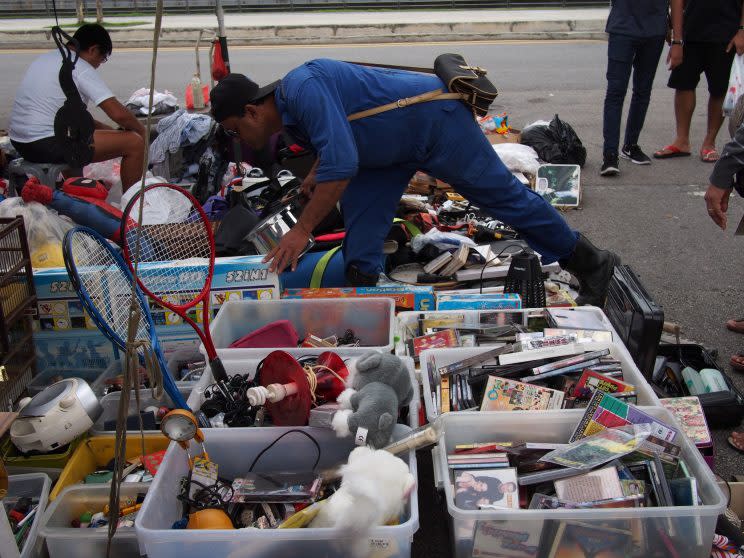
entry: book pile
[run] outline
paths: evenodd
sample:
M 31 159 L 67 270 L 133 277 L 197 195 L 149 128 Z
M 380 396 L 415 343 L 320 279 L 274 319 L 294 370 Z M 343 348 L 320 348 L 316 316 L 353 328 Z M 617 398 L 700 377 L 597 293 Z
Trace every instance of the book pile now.
M 432 400 L 438 413 L 478 408 L 482 411 L 539 410 L 586 407 L 595 393 L 610 393 L 627 402 L 636 403 L 635 385 L 624 381 L 621 362 L 612 357 L 609 348 L 588 350 L 592 345 L 577 342 L 572 334 L 562 334 L 558 336 L 523 340 L 501 346 L 458 361 L 441 364 L 442 355 L 435 351 L 427 352 L 423 368 L 427 376 Z
M 483 509 L 509 507 L 537 510 L 695 506 L 701 503 L 696 480 L 682 456 L 680 441 L 684 434 L 675 427 L 605 392 L 596 391 L 582 418 L 565 444 L 547 444 L 516 442 L 482 442 L 456 446 L 448 461 L 452 475 L 455 505 L 464 509 Z M 671 539 L 682 536 L 689 541 L 691 548 L 704 547 L 702 519 L 695 514 L 682 515 L 667 510 L 662 513 L 623 519 L 624 515 L 603 524 L 589 516 L 583 521 L 563 520 L 539 521 L 539 528 L 530 529 L 531 521 L 479 521 L 476 525 L 473 556 L 543 556 L 550 558 L 586 556 L 576 549 L 591 542 L 594 556 L 620 557 L 635 556 L 680 556 L 678 544 L 676 549 Z M 516 532 L 521 532 L 518 546 L 513 545 Z M 516 493 L 511 489 L 516 481 Z

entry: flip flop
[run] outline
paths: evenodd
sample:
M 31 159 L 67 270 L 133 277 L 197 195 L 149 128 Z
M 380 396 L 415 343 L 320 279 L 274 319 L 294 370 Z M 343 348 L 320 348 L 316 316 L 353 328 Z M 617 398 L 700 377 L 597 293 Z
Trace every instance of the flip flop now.
M 657 159 L 664 159 L 690 156 L 692 154 L 689 152 L 680 150 L 679 148 L 675 146 L 670 144 L 657 151 L 652 156 Z
M 725 325 L 729 330 L 737 333 L 744 334 L 744 317 L 739 319 L 731 319 L 727 321 Z
M 716 149 L 711 149 L 705 148 L 700 150 L 700 157 L 701 161 L 709 163 L 713 163 L 717 162 L 720 156 Z
M 733 370 L 740 372 L 744 372 L 744 354 L 740 352 L 739 354 L 733 355 L 730 359 L 730 364 Z
M 737 441 L 737 437 L 729 436 L 727 439 L 728 443 L 735 449 L 741 453 L 744 453 L 744 438 L 739 437 L 740 442 Z M 732 432 L 732 434 L 744 434 L 741 432 Z

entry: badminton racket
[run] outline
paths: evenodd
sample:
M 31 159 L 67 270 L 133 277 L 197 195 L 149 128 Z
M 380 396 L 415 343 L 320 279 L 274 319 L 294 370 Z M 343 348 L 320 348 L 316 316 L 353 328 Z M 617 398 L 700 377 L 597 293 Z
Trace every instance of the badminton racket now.
M 121 236 L 125 260 L 133 271 L 137 261 L 136 279 L 143 292 L 154 301 L 180 318 L 194 329 L 204 346 L 214 379 L 225 397 L 232 399 L 225 385 L 227 377 L 224 367 L 217 355 L 209 329 L 209 315 L 210 291 L 215 259 L 215 246 L 212 227 L 201 205 L 189 192 L 175 185 L 163 183 L 151 185 L 134 195 L 124 210 L 121 223 Z M 138 222 L 142 212 L 143 223 Z M 148 265 L 156 262 L 161 265 Z M 166 320 L 175 318 L 166 316 Z
M 113 248 L 105 238 L 95 231 L 86 227 L 75 227 L 66 233 L 63 243 L 63 255 L 68 274 L 81 302 L 91 319 L 106 337 L 122 350 L 126 350 L 133 277 L 119 252 Z M 162 372 L 163 387 L 176 407 L 187 409 L 186 402 L 177 387 L 166 366 L 147 302 L 140 290 L 135 289 L 139 310 L 139 323 L 137 329 L 137 339 L 149 340 Z M 144 358 L 143 350 L 139 355 Z

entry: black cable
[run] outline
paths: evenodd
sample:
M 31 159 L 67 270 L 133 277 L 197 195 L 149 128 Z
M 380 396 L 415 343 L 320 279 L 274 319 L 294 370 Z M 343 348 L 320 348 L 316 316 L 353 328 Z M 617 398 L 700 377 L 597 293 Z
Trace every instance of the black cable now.
M 499 253 L 486 261 L 483 265 L 480 274 L 479 282 L 480 284 L 480 290 L 479 294 L 483 294 L 483 275 L 486 268 L 491 262 L 497 259 L 509 248 L 514 246 L 518 246 L 521 252 L 525 247 L 520 243 L 510 243 L 505 246 Z M 514 252 L 515 254 L 519 252 Z
M 316 469 L 319 463 L 321 455 L 321 449 L 319 444 L 315 438 L 303 430 L 295 429 L 286 432 L 281 435 L 259 453 L 250 465 L 248 472 L 252 472 L 256 464 L 262 456 L 284 437 L 293 433 L 298 433 L 303 435 L 312 441 L 316 448 L 317 452 L 317 456 L 314 464 L 312 468 L 313 472 Z

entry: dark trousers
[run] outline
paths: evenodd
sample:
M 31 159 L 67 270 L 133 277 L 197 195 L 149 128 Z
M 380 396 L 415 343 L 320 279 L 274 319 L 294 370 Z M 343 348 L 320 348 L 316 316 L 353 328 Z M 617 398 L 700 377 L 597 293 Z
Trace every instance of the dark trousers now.
M 604 152 L 617 154 L 623 105 L 631 73 L 633 73 L 633 90 L 626 127 L 624 145 L 632 145 L 637 143 L 645 118 L 650 98 L 654 78 L 664 43 L 664 37 L 640 38 L 610 33 L 608 44 L 607 89 L 604 106 L 603 130 L 604 140 Z

